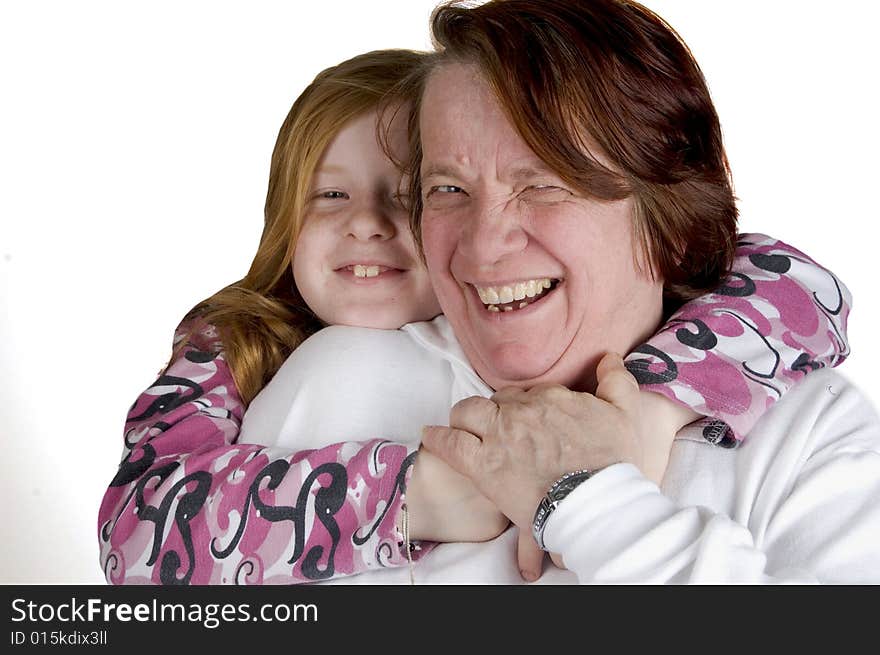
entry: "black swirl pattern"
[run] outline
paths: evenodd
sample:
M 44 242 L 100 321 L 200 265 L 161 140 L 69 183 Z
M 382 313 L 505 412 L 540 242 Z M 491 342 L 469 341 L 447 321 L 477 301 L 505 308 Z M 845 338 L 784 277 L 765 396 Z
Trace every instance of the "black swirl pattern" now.
M 717 337 L 711 329 L 702 321 L 698 319 L 695 319 L 687 322 L 692 324 L 697 328 L 697 332 L 693 333 L 684 327 L 676 330 L 676 337 L 679 342 L 689 347 L 705 351 L 711 350 L 717 345 L 718 341 Z
M 192 534 L 189 523 L 195 517 L 206 501 L 210 487 L 212 476 L 206 472 L 201 471 L 194 473 L 180 481 L 168 494 L 176 493 L 180 489 L 193 481 L 197 485 L 195 489 L 183 495 L 178 502 L 174 517 L 177 529 L 183 540 L 188 559 L 188 568 L 183 578 L 179 578 L 177 574 L 181 566 L 181 560 L 177 551 L 170 550 L 163 556 L 160 568 L 160 580 L 163 585 L 185 585 L 189 583 L 196 565 L 196 558 Z
M 117 472 L 109 486 L 114 487 L 124 486 L 136 480 L 153 466 L 156 458 L 156 453 L 153 447 L 149 443 L 145 443 L 141 449 L 141 456 L 136 460 L 132 460 L 131 457 L 137 451 L 130 451 L 121 464 Z
M 832 316 L 838 316 L 843 308 L 844 304 L 843 294 L 840 288 L 840 284 L 835 276 L 829 274 L 835 286 L 837 294 L 837 305 L 833 309 L 824 304 L 818 297 L 817 292 L 813 292 L 813 298 L 817 305 L 829 315 Z
M 158 378 L 151 388 L 167 386 L 178 386 L 189 390 L 189 392 L 173 391 L 157 396 L 141 414 L 127 417 L 128 423 L 144 420 L 157 414 L 165 414 L 177 408 L 202 396 L 204 392 L 201 386 L 190 379 L 173 376 L 163 375 Z
M 764 379 L 773 379 L 776 377 L 778 368 L 781 362 L 781 356 L 778 350 L 771 345 L 765 335 L 754 325 L 749 321 L 735 312 L 727 311 L 721 311 L 720 314 L 725 314 L 733 317 L 749 330 L 758 336 L 768 351 L 772 354 L 773 360 L 773 364 L 769 371 L 765 372 L 758 371 L 750 366 L 748 362 L 742 362 L 742 366 L 745 371 L 753 376 Z M 775 388 L 769 385 L 765 385 L 777 392 L 778 395 L 782 395 Z
M 230 543 L 225 548 L 219 549 L 215 538 L 211 544 L 211 551 L 214 556 L 221 559 L 230 556 L 240 541 L 245 529 L 251 505 L 258 511 L 261 519 L 272 522 L 291 521 L 294 525 L 294 551 L 287 563 L 292 564 L 301 558 L 305 548 L 304 537 L 306 529 L 306 510 L 313 484 L 323 475 L 330 475 L 330 485 L 320 487 L 314 495 L 314 509 L 316 517 L 326 529 L 331 538 L 331 544 L 325 568 L 321 568 L 319 564 L 324 555 L 325 547 L 318 544 L 306 552 L 302 564 L 302 572 L 308 579 L 319 580 L 332 577 L 335 571 L 334 556 L 340 540 L 341 532 L 334 516 L 344 504 L 348 481 L 347 471 L 343 465 L 333 462 L 317 466 L 304 481 L 294 506 L 276 506 L 265 504 L 258 493 L 264 480 L 268 479 L 267 489 L 274 490 L 281 483 L 291 464 L 284 460 L 274 460 L 259 472 L 250 486 L 241 513 L 241 518 L 237 531 Z
M 236 585 L 242 585 L 246 584 L 247 578 L 253 574 L 256 569 L 256 566 L 254 562 L 250 560 L 243 560 L 236 569 L 234 579 Z
M 407 456 L 403 461 L 396 477 L 395 482 L 383 511 L 369 529 L 366 534 L 360 537 L 356 531 L 352 537 L 352 542 L 358 546 L 362 545 L 368 541 L 375 531 L 376 531 L 392 505 L 398 491 L 405 494 L 406 490 L 406 474 L 408 470 L 413 464 L 418 451 L 415 451 Z M 374 452 L 374 466 L 376 466 L 375 460 L 381 447 L 381 444 Z
M 750 262 L 759 269 L 782 275 L 788 272 L 791 267 L 791 261 L 790 257 L 784 255 L 774 254 L 769 255 L 757 253 L 749 256 Z
M 176 376 L 163 375 L 158 378 L 150 388 L 169 386 L 178 386 L 188 390 L 188 392 L 174 391 L 157 396 L 141 414 L 128 417 L 127 422 L 141 421 L 157 414 L 165 414 L 198 399 L 204 395 L 204 390 L 200 385 L 189 379 Z M 169 428 L 170 424 L 164 421 L 158 421 L 149 428 L 156 434 L 141 445 L 139 458 L 135 460 L 131 459 L 138 451 L 137 447 L 141 433 L 136 430 L 130 431 L 137 441 L 131 442 L 126 432 L 125 443 L 131 450 L 121 463 L 116 475 L 109 485 L 113 487 L 123 486 L 136 480 L 154 465 L 157 453 L 148 442 Z M 195 351 L 186 354 L 187 359 L 194 355 L 193 361 L 201 361 L 200 356 L 209 355 L 212 360 L 216 355 Z M 150 393 L 148 389 L 145 395 Z
M 172 504 L 177 500 L 174 516 L 174 522 L 183 542 L 188 560 L 186 571 L 182 577 L 177 575 L 182 565 L 180 554 L 174 550 L 167 551 L 163 557 L 160 566 L 160 582 L 166 585 L 185 585 L 189 583 L 196 565 L 194 544 L 189 523 L 203 507 L 209 493 L 212 476 L 207 471 L 198 471 L 181 479 L 166 492 L 159 507 L 149 505 L 144 498 L 144 490 L 152 479 L 157 478 L 159 486 L 181 465 L 177 462 L 173 462 L 147 472 L 138 483 L 135 492 L 137 513 L 140 520 L 153 522 L 155 526 L 151 553 L 147 563 L 148 567 L 154 565 L 159 555 L 166 524 Z M 178 494 L 193 483 L 196 488 L 186 491 L 178 499 Z
M 114 553 L 110 553 L 108 556 L 103 569 L 104 575 L 107 580 L 111 579 L 111 575 L 116 574 L 119 564 L 119 560 L 118 556 Z
M 754 282 L 749 276 L 735 272 L 731 272 L 729 277 L 740 281 L 742 285 L 734 285 L 730 284 L 731 280 L 716 289 L 715 293 L 719 295 L 731 297 L 746 297 L 754 295 L 756 291 L 756 286 Z
M 648 344 L 642 344 L 634 349 L 631 353 L 639 353 L 652 356 L 663 362 L 665 369 L 659 372 L 650 371 L 651 359 L 630 359 L 625 362 L 625 367 L 634 377 L 639 385 L 660 384 L 669 382 L 678 378 L 678 369 L 676 364 L 668 354 Z
M 808 353 L 803 353 L 795 360 L 790 369 L 806 374 L 824 367 L 823 364 L 812 359 Z
M 217 358 L 220 352 L 210 352 L 199 350 L 191 350 L 186 352 L 185 357 L 188 360 L 194 363 L 201 364 L 209 362 Z

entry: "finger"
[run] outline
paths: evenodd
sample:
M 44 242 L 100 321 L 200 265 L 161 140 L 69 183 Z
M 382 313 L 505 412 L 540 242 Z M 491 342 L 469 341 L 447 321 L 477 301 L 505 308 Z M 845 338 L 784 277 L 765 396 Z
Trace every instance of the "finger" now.
M 470 478 L 475 475 L 481 444 L 480 439 L 468 432 L 443 426 L 425 426 L 422 431 L 422 446 L 444 461 L 456 471 Z
M 450 427 L 468 432 L 477 437 L 484 438 L 491 433 L 499 412 L 499 406 L 490 400 L 479 396 L 474 396 L 464 399 L 455 404 L 450 412 Z
M 521 401 L 526 396 L 526 392 L 519 388 L 515 387 L 506 387 L 494 393 L 491 397 L 491 401 L 497 404 L 504 402 Z
M 556 553 L 551 552 L 550 555 L 551 560 L 556 567 L 565 571 L 566 567 L 563 560 L 561 555 Z
M 598 383 L 595 396 L 623 410 L 636 410 L 639 406 L 639 386 L 632 374 L 627 371 L 623 363 L 621 356 L 615 353 L 608 353 L 602 359 L 597 368 L 597 377 Z
M 522 577 L 527 581 L 532 582 L 536 580 L 541 576 L 543 569 L 543 564 L 545 552 L 540 549 L 531 532 L 527 529 L 518 528 L 517 559 L 520 572 Z

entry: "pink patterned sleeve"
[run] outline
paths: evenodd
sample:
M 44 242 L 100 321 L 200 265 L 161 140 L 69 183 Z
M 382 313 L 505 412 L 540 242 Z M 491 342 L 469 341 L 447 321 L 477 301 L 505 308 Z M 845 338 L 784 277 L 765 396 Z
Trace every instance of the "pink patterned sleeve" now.
M 722 446 L 735 448 L 762 415 L 791 387 L 812 370 L 839 365 L 849 354 L 846 330 L 852 299 L 849 290 L 832 274 L 803 253 L 778 240 L 759 234 L 741 234 L 731 275 L 716 291 L 683 305 L 650 341 L 638 347 L 626 359 L 626 365 L 644 389 L 658 392 L 706 417 L 702 420 L 703 438 Z
M 180 354 L 130 408 L 125 428 L 126 454 L 102 501 L 98 527 L 100 560 L 108 582 L 116 584 L 287 584 L 319 580 L 408 563 L 402 539 L 395 525 L 415 455 L 402 445 L 380 440 L 340 443 L 320 449 L 294 453 L 253 444 L 236 444 L 243 408 L 214 329 L 208 326 L 192 337 Z M 178 328 L 175 345 L 185 332 Z

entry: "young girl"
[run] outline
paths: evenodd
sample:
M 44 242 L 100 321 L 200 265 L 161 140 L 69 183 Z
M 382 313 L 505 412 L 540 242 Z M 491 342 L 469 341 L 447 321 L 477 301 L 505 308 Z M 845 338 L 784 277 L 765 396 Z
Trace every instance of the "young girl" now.
M 423 453 L 413 471 L 420 425 L 437 421 L 429 412 L 447 411 L 457 395 L 488 392 L 463 359 L 439 356 L 429 348 L 436 338 L 455 343 L 442 318 L 361 339 L 362 331 L 333 327 L 297 348 L 327 322 L 387 329 L 432 318 L 438 310 L 399 201 L 399 179 L 382 146 L 394 148 L 395 130 L 383 146 L 377 141 L 386 113 L 407 100 L 394 89 L 418 65 L 421 54 L 404 51 L 382 51 L 359 56 L 321 73 L 296 101 L 280 131 L 272 159 L 264 232 L 248 275 L 196 306 L 176 331 L 174 357 L 159 378 L 133 403 L 125 428 L 126 455 L 102 502 L 99 518 L 100 559 L 109 582 L 178 584 L 287 583 L 320 580 L 406 564 L 408 553 L 398 527 L 404 490 L 420 475 L 422 486 L 453 484 Z M 703 435 L 719 444 L 732 447 L 775 399 L 811 368 L 838 364 L 848 353 L 845 334 L 849 295 L 830 274 L 782 243 L 763 238 L 747 240 L 738 253 L 734 273 L 773 284 L 757 284 L 750 295 L 719 292 L 688 304 L 631 359 L 642 384 L 711 419 Z M 334 404 L 306 405 L 307 420 L 342 417 L 339 425 L 295 433 L 293 443 L 271 448 L 237 440 L 244 410 L 291 354 L 318 362 L 299 369 L 322 371 L 347 344 L 352 344 L 362 371 L 342 395 L 347 366 L 329 369 L 336 384 Z M 503 525 L 481 535 L 481 498 L 464 490 L 469 509 L 437 491 L 437 540 L 483 540 L 497 534 Z M 425 371 L 426 380 L 408 378 L 407 389 L 395 388 L 379 397 L 411 396 L 398 405 L 401 416 L 353 407 L 376 380 L 395 382 L 394 362 L 412 362 L 413 354 L 425 360 L 403 371 L 408 375 Z M 713 344 L 698 338 L 714 327 L 725 335 L 723 307 L 733 304 L 759 317 L 760 336 L 719 339 Z M 285 437 L 277 427 L 248 429 L 249 439 L 276 442 Z M 744 402 L 723 403 L 733 378 L 748 391 Z M 681 362 L 679 378 L 663 375 L 665 361 Z M 289 386 L 283 376 L 267 389 L 267 396 Z M 360 356 L 377 354 L 371 377 Z M 522 290 L 524 303 L 542 293 L 536 286 Z M 369 350 L 384 337 L 394 341 L 391 348 Z M 775 289 L 784 285 L 789 293 L 775 304 Z M 808 330 L 789 329 L 794 314 Z M 359 424 L 372 418 L 376 422 L 356 435 Z M 769 358 L 779 362 L 752 375 Z M 791 264 L 783 270 L 773 257 L 783 257 Z M 297 373 L 296 358 L 283 371 Z M 411 422 L 395 428 L 397 417 Z

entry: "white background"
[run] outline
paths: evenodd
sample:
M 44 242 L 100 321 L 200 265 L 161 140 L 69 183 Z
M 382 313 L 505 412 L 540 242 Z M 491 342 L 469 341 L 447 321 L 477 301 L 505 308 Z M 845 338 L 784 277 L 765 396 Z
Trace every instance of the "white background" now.
M 270 154 L 277 131 L 294 98 L 319 70 L 363 51 L 388 47 L 428 48 L 427 19 L 434 0 L 323 1 L 319 2 L 7 2 L 0 4 L 0 430 L 1 583 L 102 583 L 97 557 L 97 509 L 121 453 L 124 415 L 138 394 L 151 383 L 168 356 L 173 329 L 187 308 L 245 273 L 259 238 Z M 864 0 L 808 1 L 646 0 L 687 40 L 706 74 L 721 117 L 742 214 L 741 230 L 766 232 L 797 246 L 840 275 L 856 297 L 850 332 L 854 354 L 841 369 L 878 402 L 880 390 L 872 369 L 880 306 L 875 288 L 878 164 L 877 40 L 878 4 Z

